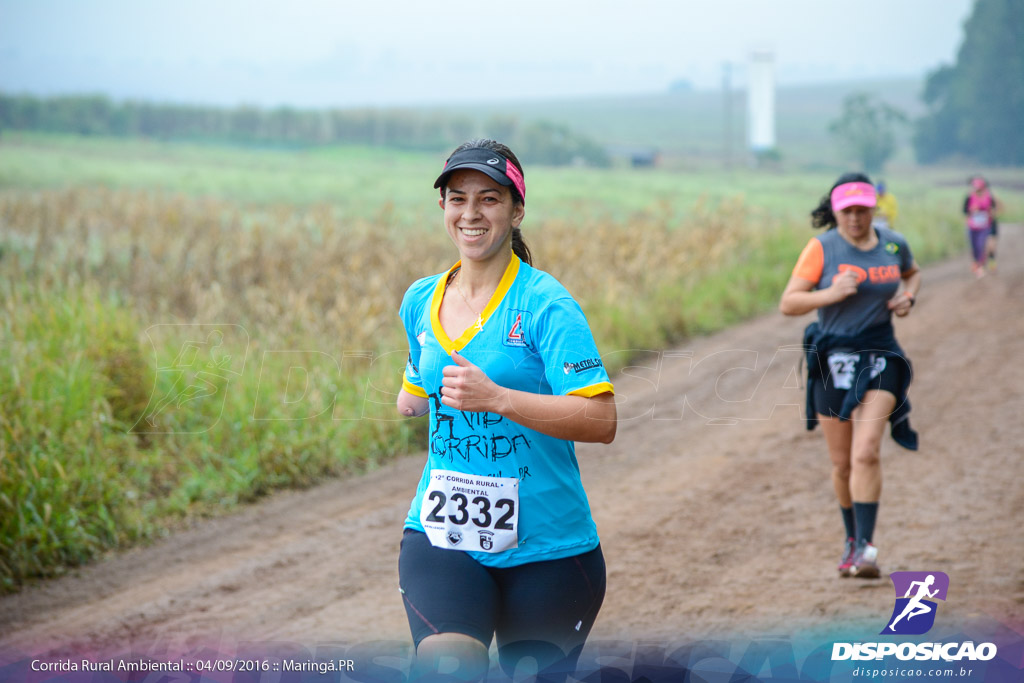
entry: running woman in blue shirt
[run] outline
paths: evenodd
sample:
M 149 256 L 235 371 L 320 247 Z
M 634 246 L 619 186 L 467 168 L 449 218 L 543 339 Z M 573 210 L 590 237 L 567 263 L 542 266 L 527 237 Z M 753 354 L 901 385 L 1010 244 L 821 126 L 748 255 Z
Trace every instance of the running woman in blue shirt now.
M 617 428 L 612 386 L 581 308 L 557 279 L 535 268 L 519 227 L 525 216 L 526 189 L 521 164 L 507 147 L 490 139 L 464 143 L 453 152 L 436 182 L 446 229 L 461 257 L 448 271 L 418 280 L 407 291 L 399 310 L 411 349 L 397 405 L 400 413 L 409 417 L 429 415 L 428 458 L 407 516 L 399 560 L 400 586 L 417 653 L 416 675 L 435 674 L 443 657 L 458 659 L 461 679 L 478 679 L 487 673 L 489 643 L 496 638 L 500 667 L 510 676 L 525 656 L 533 659 L 546 680 L 558 680 L 571 673 L 604 598 L 605 565 L 574 451 L 574 441 L 611 443 Z

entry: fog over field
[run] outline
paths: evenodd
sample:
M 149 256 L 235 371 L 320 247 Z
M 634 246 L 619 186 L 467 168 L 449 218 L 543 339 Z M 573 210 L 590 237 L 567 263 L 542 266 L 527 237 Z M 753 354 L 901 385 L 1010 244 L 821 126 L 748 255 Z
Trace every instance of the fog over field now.
M 112 97 L 201 104 L 318 107 L 431 105 L 578 96 L 660 93 L 672 88 L 720 89 L 727 70 L 731 84 L 742 88 L 751 52 L 765 49 L 774 55 L 778 84 L 787 85 L 870 79 L 921 78 L 929 71 L 954 60 L 972 0 L 865 0 L 856 4 L 792 0 L 768 3 L 743 0 L 702 3 L 641 0 L 631 3 L 526 0 L 513 6 L 483 3 L 469 10 L 407 0 L 360 3 L 350 1 L 304 0 L 286 5 L 262 0 L 150 2 L 45 0 L 38 2 L 0 0 L 0 92 L 37 94 L 98 93 Z

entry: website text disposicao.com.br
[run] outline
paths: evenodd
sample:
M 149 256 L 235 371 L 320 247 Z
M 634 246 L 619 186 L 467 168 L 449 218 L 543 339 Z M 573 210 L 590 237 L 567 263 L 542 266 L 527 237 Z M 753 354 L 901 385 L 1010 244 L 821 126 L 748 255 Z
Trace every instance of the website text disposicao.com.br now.
M 978 670 L 972 667 L 955 666 L 951 667 L 930 669 L 907 667 L 876 668 L 870 667 L 856 667 L 851 673 L 854 678 L 870 680 L 871 679 L 891 679 L 902 680 L 910 678 L 937 678 L 945 680 L 957 678 L 969 678 Z
M 982 643 L 976 646 L 972 641 L 961 643 L 838 643 L 833 644 L 832 660 L 882 660 L 894 655 L 899 660 L 899 664 L 881 663 L 875 666 L 859 665 L 852 670 L 852 676 L 861 679 L 897 679 L 940 678 L 946 680 L 957 678 L 968 678 L 981 670 L 976 663 L 992 660 L 998 652 L 993 643 Z M 936 662 L 933 666 L 915 665 L 908 660 L 919 662 L 931 660 Z

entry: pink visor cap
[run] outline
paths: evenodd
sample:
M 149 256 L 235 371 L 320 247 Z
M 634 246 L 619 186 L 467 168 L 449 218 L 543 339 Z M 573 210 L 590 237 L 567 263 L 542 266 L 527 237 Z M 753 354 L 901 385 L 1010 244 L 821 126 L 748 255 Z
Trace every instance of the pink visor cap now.
M 518 168 L 509 160 L 499 153 L 488 149 L 475 147 L 456 152 L 448 159 L 442 172 L 435 181 L 434 188 L 441 188 L 443 197 L 444 188 L 451 173 L 460 169 L 470 169 L 484 173 L 501 185 L 514 188 L 525 205 L 526 192 L 524 179 Z
M 831 204 L 833 212 L 837 212 L 851 206 L 875 207 L 877 202 L 876 190 L 871 184 L 863 182 L 850 182 L 837 186 L 831 193 Z

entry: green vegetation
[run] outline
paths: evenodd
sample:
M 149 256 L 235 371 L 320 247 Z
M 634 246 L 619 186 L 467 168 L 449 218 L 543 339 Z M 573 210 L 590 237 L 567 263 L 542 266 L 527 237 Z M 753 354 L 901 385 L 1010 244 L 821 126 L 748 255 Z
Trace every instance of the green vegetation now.
M 142 137 L 165 140 L 197 140 L 279 145 L 292 147 L 331 144 L 370 144 L 413 149 L 441 149 L 471 133 L 473 122 L 463 114 L 423 116 L 418 112 L 403 110 L 303 110 L 287 107 L 268 109 L 245 106 L 230 108 L 126 101 L 116 102 L 102 95 L 39 97 L 28 95 L 0 94 L 0 129 L 112 137 Z
M 302 110 L 286 107 L 269 110 L 251 107 L 222 108 L 139 102 L 115 102 L 103 95 L 46 97 L 0 94 L 0 130 L 174 141 L 183 141 L 303 149 L 334 145 L 359 145 L 393 149 L 444 151 L 474 136 L 478 123 L 462 113 L 426 113 L 399 109 L 325 110 Z M 539 120 L 522 123 L 515 117 L 496 116 L 483 123 L 486 130 L 519 150 L 523 160 L 532 164 L 609 166 L 609 158 L 601 146 L 565 125 Z
M 0 397 L 0 590 L 14 590 L 30 578 L 53 575 L 109 549 L 151 538 L 194 516 L 212 514 L 282 487 L 307 486 L 323 478 L 372 467 L 396 454 L 423 447 L 426 424 L 398 419 L 392 405 L 407 350 L 396 312 L 403 292 L 413 279 L 446 268 L 453 258 L 430 182 L 441 163 L 436 155 L 331 147 L 306 152 L 19 134 L 0 140 Z M 833 173 L 773 174 L 572 168 L 528 168 L 530 199 L 525 230 L 539 266 L 557 276 L 580 299 L 612 370 L 628 362 L 630 350 L 659 348 L 773 308 L 800 248 L 813 235 L 806 214 L 833 181 Z M 963 191 L 961 170 L 887 178 L 901 202 L 902 230 L 924 262 L 963 250 L 959 206 Z M 1022 195 L 1008 190 L 999 195 L 1019 221 Z
M 977 0 L 964 27 L 964 36 L 955 65 L 941 67 L 928 76 L 923 95 L 929 113 L 919 121 L 914 138 L 914 145 L 919 161 L 929 163 L 955 156 L 990 165 L 1024 165 L 1024 139 L 1019 132 L 1024 116 L 1024 23 L 1019 0 Z
M 854 93 L 844 100 L 842 116 L 830 125 L 829 130 L 848 150 L 851 157 L 859 161 L 859 167 L 870 173 L 879 173 L 895 152 L 897 136 L 900 127 L 908 123 L 906 115 L 899 110 L 883 102 L 877 102 L 867 93 Z
M 437 225 L 436 192 L 429 181 L 442 165 L 446 154 L 420 153 L 362 147 L 327 147 L 298 151 L 171 143 L 144 140 L 9 133 L 0 140 L 0 187 L 33 190 L 90 187 L 117 188 L 215 198 L 243 205 L 249 211 L 280 206 L 328 205 L 339 220 L 418 229 Z M 737 197 L 781 220 L 802 225 L 810 206 L 839 173 L 831 168 L 785 173 L 759 173 L 743 168 L 727 171 L 712 167 L 628 170 L 622 168 L 526 167 L 530 196 L 527 222 L 557 218 L 586 223 L 607 218 L 626 222 L 637 212 L 659 210 L 667 220 L 682 219 L 698 200 L 715 204 Z M 987 169 L 907 169 L 897 166 L 890 171 L 890 186 L 899 198 L 937 186 L 947 187 L 953 199 L 966 187 L 967 173 Z M 1022 183 L 1024 173 L 993 169 L 987 174 L 1000 196 L 1004 185 Z
M 695 165 L 721 167 L 727 155 L 732 166 L 745 166 L 747 145 L 745 128 L 746 102 L 743 91 L 734 90 L 727 100 L 723 91 L 699 91 L 695 90 L 639 96 L 527 101 L 514 100 L 458 110 L 481 121 L 500 116 L 512 116 L 524 120 L 542 119 L 569 126 L 574 130 L 617 150 L 635 148 L 660 150 L 666 166 L 690 169 Z M 777 147 L 789 170 L 826 170 L 838 173 L 857 160 L 845 156 L 828 132 L 828 123 L 841 115 L 843 100 L 853 92 L 867 93 L 913 116 L 924 112 L 918 97 L 922 86 L 915 78 L 851 82 L 831 85 L 779 87 L 776 94 Z M 907 132 L 897 138 L 901 153 L 897 152 L 894 161 L 911 162 Z M 731 117 L 731 130 L 727 133 L 725 121 Z
M 40 132 L 210 144 L 231 144 L 299 151 L 340 145 L 372 148 L 379 154 L 395 154 L 392 150 L 427 151 L 440 156 L 469 137 L 492 137 L 510 144 L 527 166 L 577 164 L 603 168 L 610 162 L 627 163 L 632 151 L 657 151 L 664 166 L 690 169 L 694 164 L 743 167 L 749 162 L 745 137 L 745 98 L 743 92 L 697 91 L 690 90 L 636 97 L 597 97 L 580 99 L 520 100 L 454 108 L 356 110 L 226 109 L 112 101 L 98 96 L 43 98 L 0 94 L 0 129 L 5 137 L 14 132 Z M 840 171 L 857 160 L 845 156 L 828 134 L 828 123 L 840 115 L 843 100 L 853 92 L 865 92 L 915 117 L 924 110 L 918 98 L 922 84 L 910 78 L 777 89 L 777 148 L 788 169 Z M 910 161 L 907 135 L 899 135 L 895 161 Z
M 421 181 L 442 166 L 445 156 L 361 147 L 329 147 L 298 151 L 173 143 L 148 140 L 44 135 L 32 133 L 7 133 L 0 144 L 0 186 L 32 189 L 98 186 L 185 194 L 194 196 L 226 198 L 247 205 L 307 205 L 331 202 L 348 218 L 377 219 L 385 208 L 400 215 L 396 218 L 412 224 L 426 219 L 435 190 Z M 422 193 L 410 192 L 410 188 L 422 188 Z

